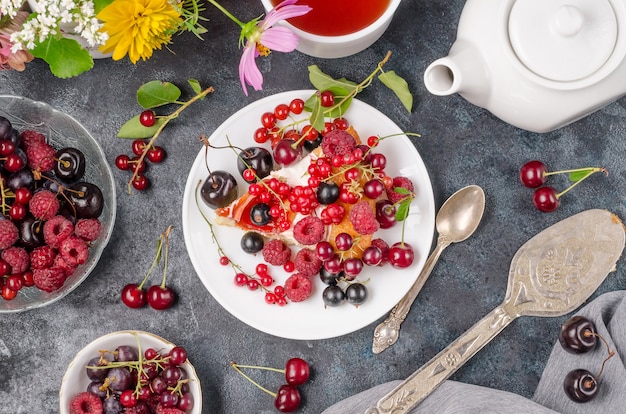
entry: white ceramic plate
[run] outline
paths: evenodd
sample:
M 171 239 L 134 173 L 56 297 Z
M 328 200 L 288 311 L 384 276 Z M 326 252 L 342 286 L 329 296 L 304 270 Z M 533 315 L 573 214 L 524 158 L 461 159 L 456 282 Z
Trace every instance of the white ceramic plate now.
M 85 367 L 93 357 L 98 357 L 100 350 L 114 351 L 118 346 L 123 345 L 137 346 L 137 338 L 143 350 L 150 347 L 158 351 L 167 352 L 176 345 L 156 335 L 141 331 L 118 331 L 103 336 L 96 339 L 79 351 L 69 365 L 64 375 L 59 395 L 61 414 L 68 414 L 71 399 L 80 392 L 86 391 L 90 381 L 85 372 Z M 191 380 L 188 384 L 194 399 L 194 407 L 188 414 L 202 414 L 202 402 L 201 385 L 194 368 L 190 363 L 186 362 L 182 365 Z
M 183 228 L 187 250 L 196 271 L 208 291 L 226 310 L 245 323 L 261 331 L 284 338 L 305 340 L 324 339 L 343 335 L 367 326 L 385 314 L 404 296 L 418 276 L 430 251 L 434 230 L 434 199 L 429 175 L 420 156 L 412 143 L 403 135 L 383 140 L 376 151 L 385 154 L 387 158 L 386 173 L 391 176 L 403 175 L 411 178 L 415 186 L 417 198 L 412 203 L 405 233 L 405 241 L 412 245 L 417 256 L 410 267 L 400 270 L 390 267 L 365 267 L 358 280 L 368 281 L 368 299 L 362 306 L 355 307 L 346 303 L 342 306 L 325 308 L 321 295 L 325 285 L 317 278 L 312 296 L 303 302 L 291 303 L 283 307 L 265 304 L 263 293 L 236 286 L 234 282 L 234 270 L 229 266 L 220 266 L 217 246 L 213 242 L 209 227 L 203 218 L 196 202 L 197 182 L 207 179 L 204 148 L 200 151 L 191 169 L 186 186 L 183 203 Z M 256 145 L 253 139 L 254 131 L 261 126 L 260 121 L 262 113 L 272 111 L 277 104 L 288 103 L 296 97 L 306 100 L 315 91 L 304 90 L 281 93 L 259 100 L 238 111 L 222 124 L 208 139 L 214 145 L 227 145 L 227 137 L 232 144 L 243 148 Z M 371 135 L 385 136 L 404 133 L 401 129 L 375 108 L 355 99 L 345 116 L 364 141 Z M 263 262 L 262 255 L 248 255 L 240 249 L 240 240 L 244 230 L 214 225 L 217 238 L 229 258 L 239 265 L 249 274 L 253 274 L 256 264 Z M 212 170 L 225 170 L 231 172 L 238 180 L 240 195 L 248 188 L 236 169 L 236 153 L 229 149 L 215 149 L 208 152 L 208 164 Z M 390 229 L 377 231 L 376 237 L 381 237 L 391 245 L 401 240 L 401 225 L 396 225 Z M 270 273 L 280 285 L 289 276 L 282 268 L 270 266 Z M 211 221 L 214 217 L 214 211 L 205 205 L 198 194 L 199 206 Z

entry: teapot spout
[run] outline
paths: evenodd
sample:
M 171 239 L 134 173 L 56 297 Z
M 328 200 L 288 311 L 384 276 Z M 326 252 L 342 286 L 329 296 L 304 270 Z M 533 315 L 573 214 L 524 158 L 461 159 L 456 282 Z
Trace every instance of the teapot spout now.
M 450 54 L 431 63 L 424 72 L 424 82 L 428 91 L 434 95 L 443 96 L 459 93 L 467 100 L 482 107 L 488 98 L 490 86 L 488 79 L 488 69 L 481 54 L 469 43 L 457 40 L 451 49 Z

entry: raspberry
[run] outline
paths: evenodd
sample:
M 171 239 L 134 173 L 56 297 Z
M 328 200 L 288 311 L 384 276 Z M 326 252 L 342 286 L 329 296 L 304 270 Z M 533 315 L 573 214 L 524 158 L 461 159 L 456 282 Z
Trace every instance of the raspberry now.
M 43 232 L 45 243 L 54 248 L 58 248 L 61 242 L 74 233 L 74 226 L 70 220 L 62 216 L 58 215 L 51 218 L 44 223 Z
M 293 302 L 300 302 L 305 300 L 311 295 L 313 286 L 310 278 L 303 275 L 299 273 L 295 273 L 285 280 L 284 287 L 285 293 L 288 298 Z
M 95 394 L 90 392 L 81 392 L 72 398 L 70 402 L 70 414 L 103 414 L 103 406 L 102 402 L 99 397 Z
M 79 265 L 87 261 L 89 254 L 88 246 L 85 241 L 80 238 L 76 236 L 70 236 L 61 243 L 59 248 L 59 252 L 62 256 L 65 261 L 70 265 L 74 266 Z
M 160 402 L 157 406 L 156 410 L 156 414 L 185 414 L 185 411 L 183 411 L 177 408 L 170 408 L 164 407 Z
M 62 270 L 65 274 L 66 277 L 68 277 L 74 273 L 76 269 L 77 266 L 73 265 L 71 265 L 64 259 L 62 255 L 58 254 L 57 254 L 54 260 L 52 267 Z
M 352 210 L 350 211 L 349 218 L 356 232 L 362 235 L 367 235 L 375 233 L 379 229 L 379 224 L 376 218 L 375 212 L 367 201 L 361 201 L 353 206 Z
M 45 172 L 51 171 L 55 165 L 55 158 L 56 152 L 54 148 L 45 142 L 36 142 L 26 147 L 26 153 L 28 161 L 28 165 L 34 170 Z
M 384 239 L 379 238 L 371 240 L 371 245 L 377 247 L 381 250 L 383 257 L 379 266 L 381 266 L 389 261 L 389 251 L 390 249 L 388 243 L 383 240 Z
M 26 148 L 35 143 L 45 143 L 46 139 L 44 135 L 36 131 L 32 130 L 24 130 L 20 135 L 20 137 L 23 147 Z
M 262 250 L 262 254 L 265 261 L 270 264 L 277 266 L 281 266 L 287 262 L 291 257 L 291 250 L 281 241 L 277 239 L 273 239 L 266 243 L 265 244 Z
M 411 192 L 414 192 L 414 186 L 412 182 L 409 178 L 401 176 L 393 177 L 393 185 L 389 188 L 386 189 L 387 198 L 394 204 L 407 197 L 407 194 L 398 193 L 393 189 L 398 188 L 403 188 Z
M 309 216 L 302 219 L 295 224 L 293 231 L 294 238 L 302 245 L 312 245 L 316 244 L 322 240 L 324 235 L 324 225 L 322 221 L 316 217 Z
M 18 240 L 19 236 L 19 231 L 16 225 L 11 220 L 5 219 L 7 220 L 0 220 L 0 250 L 6 249 L 14 244 Z
M 47 245 L 43 245 L 45 246 L 40 246 L 33 249 L 30 254 L 30 264 L 31 268 L 36 269 L 40 269 L 52 267 L 54 263 L 57 253 L 53 248 Z
M 133 407 L 128 407 L 124 409 L 123 414 L 150 414 L 150 411 L 148 405 L 143 401 L 138 401 L 137 405 Z
M 326 157 L 331 158 L 336 155 L 342 156 L 351 153 L 356 146 L 356 141 L 352 135 L 343 130 L 336 129 L 328 133 L 323 137 L 321 145 L 323 152 Z
M 101 231 L 101 222 L 96 218 L 92 218 L 90 219 L 79 219 L 74 228 L 75 235 L 81 238 L 86 241 L 95 241 L 98 237 Z
M 12 274 L 22 273 L 27 270 L 30 266 L 30 260 L 28 252 L 24 248 L 20 247 L 13 246 L 3 250 L 1 254 L 1 258 L 7 262 L 11 266 L 11 270 Z
M 295 269 L 301 274 L 309 277 L 315 275 L 320 271 L 322 264 L 322 260 L 318 256 L 314 250 L 307 248 L 303 248 L 296 254 L 295 261 Z
M 42 220 L 48 220 L 57 214 L 60 206 L 59 202 L 54 193 L 48 190 L 41 190 L 34 194 L 29 202 L 29 207 L 30 211 L 35 218 Z

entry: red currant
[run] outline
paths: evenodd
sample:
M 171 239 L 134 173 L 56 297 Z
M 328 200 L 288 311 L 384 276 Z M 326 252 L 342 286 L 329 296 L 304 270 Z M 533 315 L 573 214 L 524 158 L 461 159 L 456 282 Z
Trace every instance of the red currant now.
M 141 191 L 146 190 L 150 185 L 150 181 L 145 175 L 139 174 L 134 177 L 132 181 L 132 185 L 136 190 Z
M 228 265 L 230 262 L 229 258 L 225 256 L 221 256 L 219 260 L 219 263 L 224 266 Z
M 276 122 L 276 117 L 273 112 L 267 112 L 262 115 L 261 119 L 261 123 L 265 128 L 270 129 L 274 127 Z
M 170 363 L 179 366 L 185 363 L 187 359 L 187 354 L 186 349 L 180 346 L 175 346 L 170 350 L 169 355 Z
M 152 162 L 155 163 L 159 163 L 163 162 L 166 156 L 166 152 L 162 147 L 158 146 L 153 146 L 153 147 L 149 149 L 146 155 L 147 159 Z
M 265 128 L 259 128 L 255 131 L 254 136 L 254 141 L 258 143 L 266 143 L 269 138 L 268 130 Z
M 332 92 L 328 90 L 321 92 L 320 97 L 320 103 L 322 107 L 330 107 L 334 105 L 335 101 L 335 100 L 334 96 Z
M 131 148 L 132 152 L 137 156 L 141 156 L 145 148 L 146 144 L 145 140 L 141 139 L 137 139 L 132 141 Z
M 341 117 L 333 120 L 333 123 L 336 129 L 343 130 L 347 130 L 349 126 L 349 124 L 347 120 L 345 118 Z
M 238 286 L 242 286 L 247 285 L 248 279 L 249 279 L 248 276 L 243 273 L 236 273 L 234 280 L 235 284 Z
M 140 124 L 146 127 L 151 127 L 155 124 L 156 120 L 156 116 L 154 111 L 150 110 L 146 110 L 142 112 L 141 113 L 139 118 Z
M 28 188 L 24 187 L 20 187 L 15 190 L 15 201 L 18 203 L 25 205 L 29 202 L 32 196 L 32 193 Z
M 128 407 L 126 408 L 135 407 L 137 404 L 137 399 L 135 395 L 134 394 L 134 390 L 128 389 L 122 392 L 119 399 L 120 403 L 123 407 Z
M 296 98 L 290 102 L 289 107 L 291 112 L 295 114 L 301 114 L 304 109 L 304 102 L 302 99 Z
M 284 120 L 288 117 L 290 109 L 288 105 L 284 104 L 278 104 L 274 110 L 274 114 L 277 120 Z
M 125 154 L 121 154 L 116 157 L 115 162 L 116 167 L 121 170 L 128 170 L 129 168 L 130 157 L 129 156 Z

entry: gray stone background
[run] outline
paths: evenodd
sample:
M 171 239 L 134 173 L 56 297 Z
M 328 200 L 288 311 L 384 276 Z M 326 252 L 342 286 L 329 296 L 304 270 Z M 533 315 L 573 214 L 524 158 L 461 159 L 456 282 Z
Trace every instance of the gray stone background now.
M 156 79 L 173 82 L 185 90 L 187 78 L 194 78 L 217 89 L 206 101 L 192 105 L 157 141 L 170 153 L 166 162 L 148 173 L 154 185 L 148 192 L 125 194 L 127 173 L 114 169 L 118 195 L 117 222 L 110 242 L 93 274 L 67 297 L 47 307 L 17 314 L 0 314 L 0 413 L 57 413 L 61 376 L 75 353 L 92 340 L 109 332 L 125 329 L 147 330 L 186 347 L 202 382 L 204 413 L 274 413 L 272 398 L 251 386 L 228 366 L 229 359 L 279 367 L 290 357 L 301 356 L 311 363 L 314 374 L 311 382 L 302 388 L 304 400 L 300 413 L 317 413 L 342 399 L 386 381 L 405 378 L 503 300 L 510 261 L 519 246 L 544 228 L 585 209 L 603 208 L 626 218 L 625 130 L 626 102 L 619 100 L 571 125 L 547 134 L 535 134 L 513 127 L 457 96 L 435 97 L 427 92 L 421 79 L 426 65 L 447 53 L 454 40 L 464 1 L 404 0 L 386 34 L 370 48 L 354 56 L 333 60 L 318 59 L 296 52 L 288 54 L 275 53 L 259 62 L 265 77 L 264 90 L 243 96 L 238 78 L 238 27 L 209 5 L 207 12 L 209 32 L 202 41 L 189 34 L 176 37 L 169 50 L 158 51 L 150 60 L 133 65 L 128 61 L 100 60 L 89 73 L 68 80 L 55 79 L 43 61 L 31 62 L 24 73 L 0 72 L 0 92 L 44 101 L 78 119 L 99 141 L 112 165 L 117 154 L 130 153 L 130 143 L 115 137 L 120 125 L 139 111 L 134 93 L 141 84 Z M 210 134 L 235 111 L 260 98 L 288 90 L 309 88 L 307 65 L 316 64 L 331 76 L 362 80 L 389 49 L 394 53 L 386 69 L 394 70 L 408 81 L 416 103 L 409 114 L 386 88 L 376 84 L 358 97 L 382 111 L 406 131 L 418 131 L 423 137 L 413 140 L 429 171 L 437 209 L 450 194 L 468 184 L 482 185 L 487 197 L 486 213 L 476 234 L 462 244 L 451 246 L 443 255 L 405 322 L 399 342 L 379 356 L 371 352 L 372 331 L 377 323 L 342 337 L 317 341 L 286 340 L 259 332 L 234 318 L 213 299 L 197 277 L 185 249 L 181 220 L 182 199 L 187 173 L 199 149 L 196 139 L 200 133 Z M 564 318 L 525 317 L 517 320 L 452 377 L 456 380 L 508 391 L 527 397 L 532 395 Z M 178 304 L 166 312 L 128 310 L 120 301 L 120 289 L 129 282 L 140 282 L 151 260 L 157 235 L 172 224 L 169 284 L 180 294 Z M 547 215 L 532 208 L 531 191 L 518 182 L 518 169 L 526 160 L 539 158 L 554 170 L 596 165 L 608 168 L 608 177 L 597 173 L 563 198 L 561 209 Z M 260 2 L 224 1 L 224 5 L 243 21 L 263 13 Z M 618 266 L 595 294 L 626 288 L 623 266 Z M 262 380 L 270 389 L 279 387 L 281 379 L 271 375 Z M 552 184 L 565 189 L 566 178 L 555 178 Z

